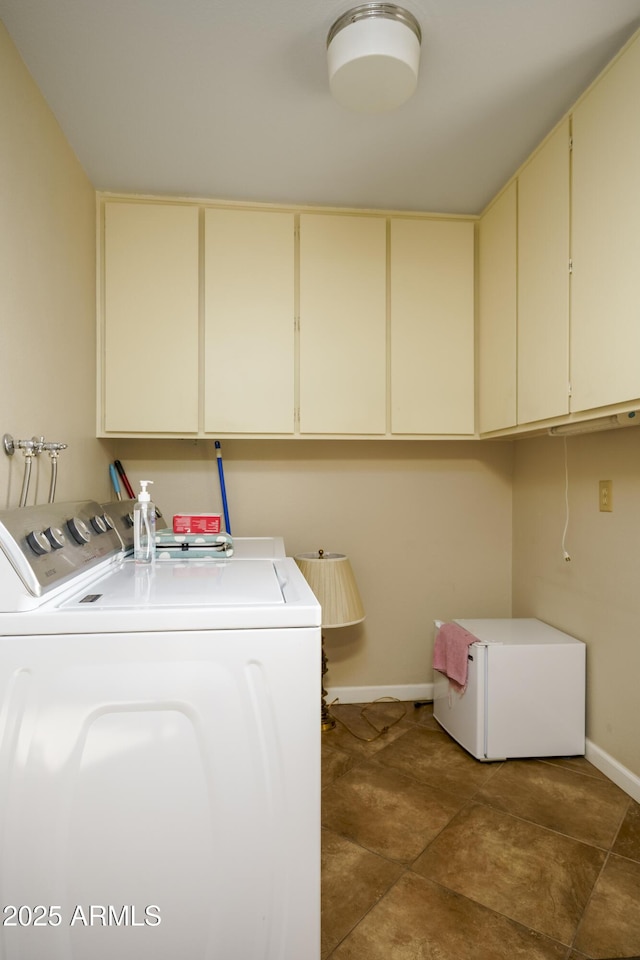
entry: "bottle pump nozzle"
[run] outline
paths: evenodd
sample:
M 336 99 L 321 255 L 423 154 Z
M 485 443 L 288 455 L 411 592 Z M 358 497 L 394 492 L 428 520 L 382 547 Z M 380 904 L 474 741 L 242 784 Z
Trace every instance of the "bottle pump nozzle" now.
M 141 480 L 140 482 L 141 490 L 138 496 L 138 500 L 141 502 L 146 502 L 150 501 L 150 494 L 147 490 L 147 486 L 150 484 L 153 484 L 153 481 L 147 480 Z

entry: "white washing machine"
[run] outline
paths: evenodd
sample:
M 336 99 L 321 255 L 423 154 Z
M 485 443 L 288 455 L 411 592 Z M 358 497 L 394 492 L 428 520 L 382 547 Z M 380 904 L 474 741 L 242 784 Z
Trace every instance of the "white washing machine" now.
M 109 518 L 96 502 L 41 506 L 0 513 L 0 843 L 0 960 L 177 960 L 318 960 L 320 939 L 320 607 L 292 559 L 276 556 L 243 556 L 211 561 L 181 560 L 142 566 L 127 557 Z M 262 544 L 259 553 L 281 553 Z

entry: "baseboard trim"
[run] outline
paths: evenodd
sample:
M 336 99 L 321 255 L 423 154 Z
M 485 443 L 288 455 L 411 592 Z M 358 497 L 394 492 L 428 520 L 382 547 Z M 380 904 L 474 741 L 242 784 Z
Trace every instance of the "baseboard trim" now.
M 587 739 L 585 757 L 591 763 L 637 802 L 640 803 L 640 778 L 622 765 L 618 761 L 596 745 Z
M 403 685 L 348 687 L 328 687 L 326 699 L 328 704 L 338 702 L 342 704 L 361 703 L 370 703 L 383 698 L 391 698 L 403 701 L 418 701 L 425 700 L 430 702 L 433 698 L 433 683 L 428 683 Z

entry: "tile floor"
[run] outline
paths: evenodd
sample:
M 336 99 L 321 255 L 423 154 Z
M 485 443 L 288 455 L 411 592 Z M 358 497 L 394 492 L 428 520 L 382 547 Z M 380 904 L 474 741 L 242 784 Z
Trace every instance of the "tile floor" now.
M 390 702 L 369 706 L 366 714 L 379 728 L 389 724 L 389 731 L 373 742 L 360 741 L 341 725 L 323 734 L 323 838 L 322 959 L 333 960 L 573 960 L 640 957 L 640 806 L 583 758 L 516 760 L 486 764 L 476 761 L 439 728 L 430 708 Z M 333 705 L 332 712 L 363 738 L 375 735 L 356 705 Z M 390 726 L 405 709 L 403 720 Z

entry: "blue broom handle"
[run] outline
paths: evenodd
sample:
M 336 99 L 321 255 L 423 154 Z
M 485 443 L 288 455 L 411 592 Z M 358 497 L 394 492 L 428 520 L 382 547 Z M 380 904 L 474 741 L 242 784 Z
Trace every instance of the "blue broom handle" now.
M 228 507 L 224 476 L 224 472 L 222 459 L 221 446 L 219 441 L 215 441 L 215 445 L 217 462 L 220 484 L 221 493 L 225 524 L 226 532 L 231 536 L 231 529 L 230 525 Z

